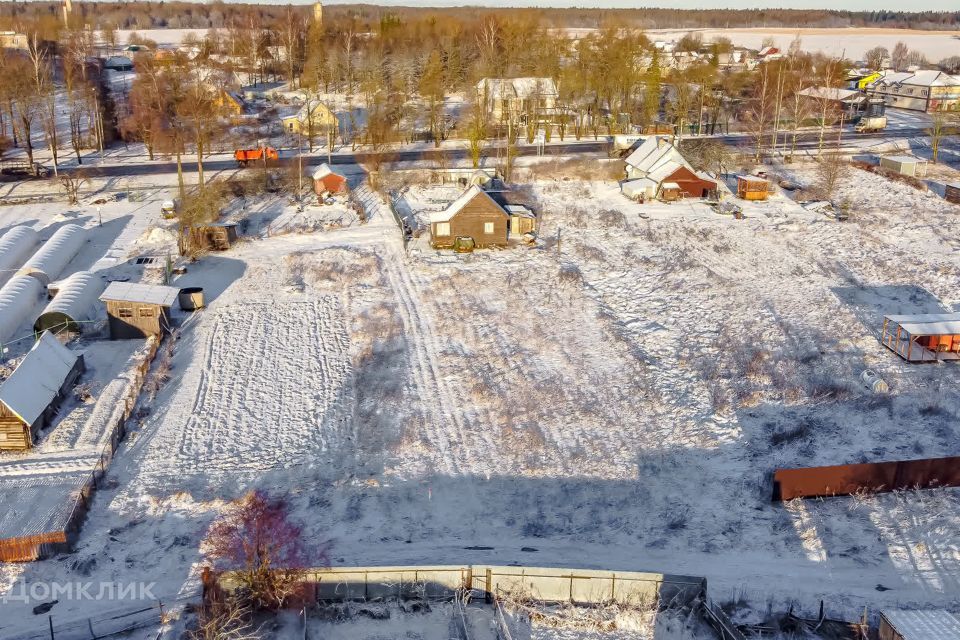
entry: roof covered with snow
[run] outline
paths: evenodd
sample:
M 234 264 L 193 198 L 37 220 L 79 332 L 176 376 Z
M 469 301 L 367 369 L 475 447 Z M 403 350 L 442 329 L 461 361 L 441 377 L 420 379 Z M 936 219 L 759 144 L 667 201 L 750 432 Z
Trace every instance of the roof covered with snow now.
M 56 294 L 40 315 L 41 318 L 48 314 L 62 314 L 75 321 L 90 319 L 99 295 L 104 289 L 103 281 L 99 277 L 88 271 L 81 271 L 73 274 L 60 283 Z
M 7 281 L 24 263 L 33 253 L 39 241 L 39 236 L 35 230 L 27 226 L 18 226 L 9 230 L 0 237 L 0 285 Z
M 895 162 L 903 164 L 920 163 L 926 162 L 926 160 L 919 158 L 915 156 L 905 155 L 896 155 L 894 156 L 887 156 L 881 157 L 881 160 L 886 160 Z
M 0 343 L 21 336 L 15 335 L 20 327 L 26 322 L 37 306 L 43 295 L 44 285 L 37 279 L 28 275 L 17 274 L 0 289 Z
M 0 385 L 0 401 L 26 424 L 31 425 L 37 421 L 57 395 L 77 361 L 78 356 L 65 347 L 49 332 L 44 332 L 8 379 Z
M 944 610 L 882 610 L 881 615 L 902 636 L 903 640 L 960 640 L 960 620 L 954 615 Z
M 638 177 L 649 178 L 659 183 L 680 168 L 685 168 L 694 173 L 693 168 L 685 159 L 679 151 L 666 137 L 658 136 L 649 136 L 625 160 L 626 164 L 644 175 Z
M 178 299 L 179 289 L 168 286 L 121 282 L 111 282 L 100 297 L 100 301 L 117 301 L 159 305 L 169 307 Z
M 552 78 L 546 77 L 521 77 L 519 78 L 483 78 L 476 85 L 478 92 L 486 92 L 488 100 L 497 100 L 509 98 L 516 98 L 525 99 L 537 96 L 558 96 L 558 91 Z
M 343 177 L 333 171 L 327 163 L 322 163 L 324 164 L 319 165 L 312 175 L 313 180 L 318 180 L 322 179 L 327 176 L 331 175 L 335 175 Z
M 448 222 L 470 202 L 477 197 L 482 197 L 487 199 L 503 211 L 503 209 L 493 198 L 477 185 L 473 185 L 466 190 L 443 211 L 431 213 L 430 218 L 431 223 L 440 222 Z M 503 214 L 506 215 L 506 210 Z
M 924 70 L 900 72 L 888 72 L 867 86 L 888 86 L 906 84 L 906 85 L 930 87 L 935 86 L 960 86 L 960 76 L 950 75 L 938 70 L 929 70 Z
M 860 96 L 860 92 L 856 90 L 845 89 L 832 87 L 808 87 L 796 93 L 802 96 L 818 99 L 841 101 Z
M 922 335 L 960 335 L 960 313 L 948 313 L 946 314 L 889 315 L 886 319 L 896 324 L 909 334 L 917 336 Z
M 86 231 L 78 225 L 72 224 L 66 224 L 55 231 L 39 250 L 28 259 L 21 269 L 20 273 L 38 278 L 45 286 L 62 274 L 67 266 L 79 252 L 87 239 Z

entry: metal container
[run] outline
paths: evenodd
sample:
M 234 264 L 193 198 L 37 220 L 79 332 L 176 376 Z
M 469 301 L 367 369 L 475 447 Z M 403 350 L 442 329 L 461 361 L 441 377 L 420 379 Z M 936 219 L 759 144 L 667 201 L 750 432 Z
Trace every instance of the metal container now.
M 202 287 L 189 287 L 181 289 L 178 298 L 181 309 L 188 311 L 194 311 L 205 307 L 204 292 Z

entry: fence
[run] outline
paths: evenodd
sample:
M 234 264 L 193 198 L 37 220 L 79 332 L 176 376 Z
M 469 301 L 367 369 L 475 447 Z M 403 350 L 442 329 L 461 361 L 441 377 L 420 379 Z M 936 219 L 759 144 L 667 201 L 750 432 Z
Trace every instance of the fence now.
M 73 503 L 61 529 L 28 536 L 22 536 L 0 539 L 0 562 L 23 562 L 43 559 L 59 553 L 69 552 L 79 532 L 93 494 L 109 465 L 126 432 L 126 422 L 131 415 L 144 385 L 150 367 L 158 351 L 160 343 L 154 336 L 147 340 L 146 350 L 134 370 L 121 403 L 117 407 L 110 419 L 109 439 L 88 477 L 74 494 Z
M 54 615 L 36 618 L 37 625 L 35 630 L 23 633 L 7 634 L 0 633 L 0 640 L 97 640 L 119 636 L 138 629 L 162 626 L 166 613 L 171 610 L 171 606 L 184 606 L 194 599 L 180 599 L 166 604 L 162 601 L 142 602 L 128 608 L 104 612 L 92 617 L 77 618 L 68 622 L 58 623 Z
M 412 599 L 452 600 L 465 590 L 477 597 L 492 601 L 497 593 L 522 592 L 544 602 L 569 602 L 579 604 L 615 603 L 633 606 L 643 603 L 659 602 L 678 606 L 692 604 L 706 592 L 706 578 L 699 577 L 652 573 L 556 568 L 467 565 L 461 566 L 360 567 L 311 570 L 306 577 L 310 597 L 320 601 L 372 600 L 393 598 Z M 218 584 L 229 591 L 234 585 L 228 572 L 217 577 Z
M 772 501 L 783 501 L 798 498 L 825 497 L 849 495 L 863 491 L 874 492 L 886 492 L 903 489 L 960 486 L 960 456 L 951 457 L 790 469 L 781 469 L 774 472 Z
M 704 620 L 713 628 L 720 640 L 746 640 L 745 636 L 732 622 L 724 611 L 711 600 L 708 599 L 704 604 L 703 609 Z

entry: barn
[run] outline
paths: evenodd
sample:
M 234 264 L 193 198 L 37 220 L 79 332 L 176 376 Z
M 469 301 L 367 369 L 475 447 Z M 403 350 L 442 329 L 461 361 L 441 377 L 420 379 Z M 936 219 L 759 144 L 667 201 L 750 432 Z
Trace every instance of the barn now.
M 955 615 L 945 610 L 896 610 L 886 609 L 880 611 L 880 621 L 878 633 L 879 640 L 960 640 L 960 619 Z
M 36 278 L 45 286 L 61 275 L 66 267 L 76 256 L 87 240 L 86 233 L 82 227 L 72 224 L 68 224 L 59 228 L 29 260 L 24 264 L 18 273 Z
M 343 176 L 332 171 L 328 164 L 322 163 L 314 172 L 312 176 L 314 184 L 314 191 L 319 197 L 326 193 L 337 194 L 346 192 L 348 187 L 347 183 L 347 179 Z
M 884 318 L 881 340 L 883 344 L 909 362 L 934 362 L 944 360 L 960 360 L 960 313 L 946 313 L 942 314 L 890 315 Z
M 161 336 L 169 332 L 172 326 L 170 310 L 178 300 L 180 290 L 174 287 L 134 283 L 114 282 L 109 284 L 99 299 L 106 303 L 111 339 L 137 339 L 152 336 Z
M 32 447 L 34 435 L 51 421 L 66 394 L 84 370 L 83 357 L 72 352 L 63 345 L 49 332 L 44 332 L 15 370 L 0 386 L 0 450 L 24 450 Z
M 658 197 L 668 200 L 673 200 L 682 197 L 705 197 L 718 188 L 716 182 L 697 173 L 680 152 L 665 136 L 650 136 L 642 141 L 640 145 L 625 158 L 626 172 L 626 181 L 621 184 L 621 190 L 626 196 L 641 202 Z
M 470 187 L 443 211 L 433 213 L 430 217 L 431 231 L 431 243 L 434 248 L 454 248 L 457 244 L 480 248 L 494 246 L 507 246 L 509 215 L 491 196 L 478 186 L 474 185 Z
M 767 179 L 756 176 L 746 175 L 737 175 L 737 196 L 743 199 L 756 201 L 768 199 L 771 187 L 770 183 Z
M 44 285 L 35 278 L 25 275 L 16 275 L 0 289 L 0 344 L 21 336 L 15 335 L 18 329 L 31 318 L 32 313 L 44 296 Z
M 93 320 L 98 299 L 104 288 L 104 284 L 99 277 L 87 271 L 81 271 L 75 273 L 56 285 L 56 294 L 39 316 L 34 324 L 34 332 L 41 333 L 48 330 L 55 334 L 66 331 L 80 333 L 82 328 L 79 323 Z M 54 284 L 47 288 L 51 292 L 54 288 Z
M 26 226 L 18 226 L 7 231 L 0 239 L 0 286 L 6 283 L 19 269 L 34 252 L 39 243 L 39 234 L 31 228 Z
M 687 166 L 680 166 L 664 178 L 664 183 L 672 183 L 676 185 L 680 193 L 685 197 L 704 198 L 717 189 L 717 183 L 704 177 L 697 173 Z

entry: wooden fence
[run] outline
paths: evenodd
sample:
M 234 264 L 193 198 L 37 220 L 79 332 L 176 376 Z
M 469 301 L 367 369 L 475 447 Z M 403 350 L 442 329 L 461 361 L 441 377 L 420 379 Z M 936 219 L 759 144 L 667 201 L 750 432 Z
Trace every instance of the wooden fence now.
M 140 395 L 151 365 L 159 349 L 160 343 L 156 337 L 150 337 L 146 343 L 146 350 L 135 368 L 119 408 L 110 419 L 112 423 L 109 428 L 109 439 L 89 475 L 76 492 L 64 499 L 73 501 L 62 529 L 31 535 L 0 539 L 0 562 L 25 562 L 43 559 L 59 553 L 69 552 L 78 535 L 94 492 L 105 474 L 114 455 L 126 433 L 126 422 L 130 417 Z
M 776 470 L 773 477 L 773 501 L 783 501 L 798 498 L 827 497 L 849 495 L 861 492 L 886 492 L 904 489 L 960 486 L 960 456 L 951 457 L 817 467 Z

